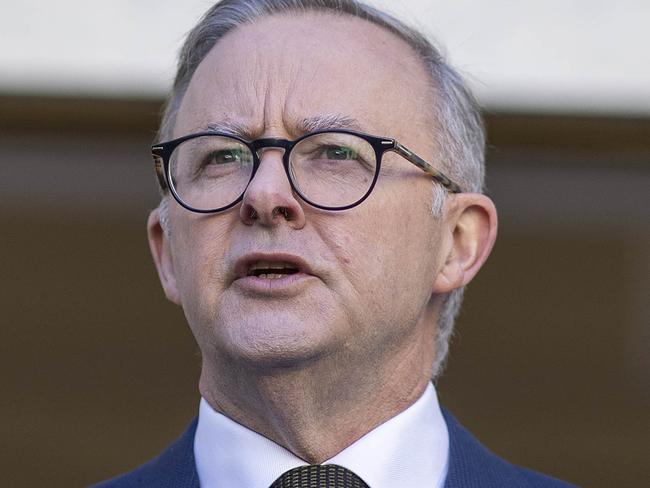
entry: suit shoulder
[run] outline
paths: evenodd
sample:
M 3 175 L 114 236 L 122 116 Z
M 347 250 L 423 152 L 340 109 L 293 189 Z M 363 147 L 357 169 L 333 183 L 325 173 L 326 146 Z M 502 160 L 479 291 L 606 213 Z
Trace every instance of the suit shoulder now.
M 183 488 L 198 487 L 198 478 L 195 467 L 193 448 L 197 420 L 195 419 L 181 437 L 172 444 L 157 457 L 140 466 L 132 471 L 94 485 L 90 488 L 146 488 L 150 487 L 163 488 Z
M 450 453 L 448 473 L 445 488 L 479 488 L 499 488 L 504 486 L 522 488 L 568 488 L 576 486 L 528 469 L 514 465 L 494 454 L 484 446 L 467 431 L 449 412 L 443 409 L 443 413 L 448 427 L 450 442 Z
M 511 465 L 518 473 L 522 480 L 524 480 L 526 484 L 524 486 L 532 488 L 575 488 L 577 486 L 569 483 L 523 467 Z

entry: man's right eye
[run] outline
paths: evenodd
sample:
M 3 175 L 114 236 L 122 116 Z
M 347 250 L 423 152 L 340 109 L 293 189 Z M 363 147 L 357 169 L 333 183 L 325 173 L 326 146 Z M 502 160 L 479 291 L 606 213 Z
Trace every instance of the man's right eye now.
M 243 158 L 242 151 L 238 149 L 223 149 L 212 152 L 206 159 L 204 164 L 208 165 L 212 164 L 219 165 L 241 162 Z

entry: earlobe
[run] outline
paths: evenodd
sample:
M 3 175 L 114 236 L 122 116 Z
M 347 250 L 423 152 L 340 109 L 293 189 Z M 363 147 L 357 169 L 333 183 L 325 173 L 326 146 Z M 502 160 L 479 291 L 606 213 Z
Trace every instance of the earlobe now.
M 161 224 L 160 212 L 160 208 L 156 208 L 150 214 L 147 223 L 147 230 L 150 249 L 159 277 L 163 289 L 168 299 L 177 305 L 181 304 L 180 297 L 177 286 L 169 240 Z
M 445 261 L 436 277 L 433 291 L 438 294 L 447 293 L 470 282 L 487 259 L 495 242 L 497 231 L 497 216 L 494 204 L 487 196 L 480 194 L 465 193 L 455 196 L 455 201 L 449 211 L 449 217 L 444 224 L 449 237 L 443 241 L 443 247 L 446 252 Z

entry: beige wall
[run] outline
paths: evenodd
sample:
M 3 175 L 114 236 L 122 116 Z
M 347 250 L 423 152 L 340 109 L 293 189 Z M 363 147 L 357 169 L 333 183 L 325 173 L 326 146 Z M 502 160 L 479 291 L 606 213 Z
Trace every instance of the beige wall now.
M 156 203 L 156 192 L 148 151 L 158 102 L 27 99 L 0 99 L 0 110 L 9 116 L 0 123 L 0 255 L 3 352 L 0 357 L 3 382 L 0 465 L 8 486 L 80 486 L 133 467 L 162 450 L 197 413 L 199 356 L 180 310 L 165 301 L 148 255 L 144 226 L 147 211 Z M 490 192 L 501 211 L 501 233 L 493 255 L 469 289 L 448 369 L 439 386 L 442 402 L 486 444 L 506 458 L 589 487 L 640 486 L 650 477 L 647 454 L 650 395 L 650 315 L 647 300 L 650 276 L 649 242 L 650 121 L 530 117 L 510 115 L 491 116 Z

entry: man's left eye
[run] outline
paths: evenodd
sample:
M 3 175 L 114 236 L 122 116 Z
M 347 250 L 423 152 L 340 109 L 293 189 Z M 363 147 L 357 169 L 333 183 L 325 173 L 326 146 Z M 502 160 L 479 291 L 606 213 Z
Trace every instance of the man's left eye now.
M 354 160 L 358 159 L 358 154 L 352 149 L 348 147 L 340 146 L 331 146 L 324 149 L 324 154 L 327 159 L 334 160 Z

